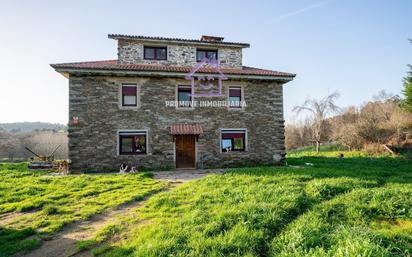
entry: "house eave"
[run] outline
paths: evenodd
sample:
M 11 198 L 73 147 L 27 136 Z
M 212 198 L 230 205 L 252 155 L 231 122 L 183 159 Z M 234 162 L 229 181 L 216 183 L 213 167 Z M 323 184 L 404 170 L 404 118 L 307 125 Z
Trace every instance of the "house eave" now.
M 164 77 L 185 78 L 188 74 L 184 72 L 169 72 L 147 71 L 140 71 L 118 70 L 92 69 L 83 69 L 61 68 L 55 68 L 55 70 L 64 76 L 68 78 L 71 74 L 76 75 L 94 75 L 103 76 L 131 76 L 154 77 Z M 258 75 L 234 74 L 224 74 L 228 79 L 237 80 L 261 80 L 274 81 L 286 83 L 292 81 L 295 77 L 281 76 Z M 200 73 L 204 76 L 214 76 L 217 74 L 211 73 Z
M 120 40 L 126 40 L 142 42 L 147 43 L 158 43 L 156 44 L 163 43 L 184 44 L 188 44 L 198 46 L 213 46 L 228 47 L 245 48 L 249 48 L 250 44 L 246 43 L 228 42 L 210 42 L 197 40 L 187 39 L 160 38 L 153 38 L 147 37 L 133 36 L 113 34 L 109 34 L 108 37 L 109 39 Z

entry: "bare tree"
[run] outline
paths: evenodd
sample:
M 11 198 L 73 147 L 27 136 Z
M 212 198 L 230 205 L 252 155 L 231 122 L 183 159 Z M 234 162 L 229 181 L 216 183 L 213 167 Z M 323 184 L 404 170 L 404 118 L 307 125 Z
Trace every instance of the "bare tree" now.
M 67 146 L 68 148 L 68 142 L 67 133 L 63 132 L 56 132 L 47 130 L 45 131 L 37 131 L 32 135 L 24 141 L 25 145 L 32 149 L 34 151 L 41 155 L 49 155 L 57 148 L 56 152 L 54 154 L 55 158 L 62 159 L 67 159 L 68 151 Z
M 378 94 L 373 96 L 373 101 L 370 102 L 371 105 L 373 105 L 375 116 L 386 121 L 389 121 L 391 116 L 399 106 L 401 101 L 399 97 L 400 96 L 395 95 L 391 93 L 388 93 L 384 90 L 382 90 L 378 92 Z
M 341 145 L 347 147 L 350 152 L 353 149 L 361 147 L 361 141 L 358 135 L 357 125 L 359 118 L 359 112 L 356 107 L 352 106 L 346 108 L 342 114 L 329 119 L 330 123 L 332 124 L 332 128 L 331 139 L 337 142 Z
M 394 114 L 399 105 L 399 100 L 396 100 L 396 98 L 383 98 L 382 97 L 380 101 L 376 96 L 373 101 L 368 102 L 360 108 L 360 112 L 359 117 L 357 124 L 357 133 L 363 142 L 363 145 L 373 143 L 378 144 L 382 144 L 388 142 L 388 141 L 394 133 L 390 128 L 391 120 L 392 115 Z
M 337 113 L 340 109 L 335 103 L 335 101 L 340 95 L 336 92 L 321 99 L 307 99 L 302 105 L 293 107 L 293 110 L 298 114 L 304 111 L 308 111 L 311 115 L 313 119 L 312 131 L 313 131 L 312 135 L 312 139 L 316 144 L 316 151 L 319 152 L 320 148 L 320 144 L 323 138 L 324 132 L 326 128 L 325 127 L 326 119 L 328 115 L 333 113 Z
M 17 154 L 18 150 L 20 146 L 19 144 L 19 140 L 16 139 L 14 135 L 5 131 L 1 130 L 0 131 L 0 156 L 6 156 L 9 160 L 13 161 L 14 158 Z
M 306 120 L 286 124 L 285 131 L 285 141 L 286 149 L 290 150 L 291 149 L 295 149 L 307 146 L 311 144 L 312 126 L 311 127 L 312 123 L 311 120 L 307 118 Z
M 411 113 L 406 110 L 402 108 L 398 107 L 393 113 L 390 119 L 387 123 L 386 121 L 385 127 L 392 130 L 394 132 L 392 137 L 394 140 L 396 145 L 400 145 L 401 141 L 406 138 L 402 138 L 404 133 L 406 137 L 406 133 L 405 132 L 409 129 L 407 128 L 412 128 L 412 113 Z

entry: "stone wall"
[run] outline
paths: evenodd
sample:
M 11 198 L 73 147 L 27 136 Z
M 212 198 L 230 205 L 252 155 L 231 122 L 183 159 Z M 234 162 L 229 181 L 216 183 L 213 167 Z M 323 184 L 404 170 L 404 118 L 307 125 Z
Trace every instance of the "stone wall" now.
M 182 110 L 171 107 L 166 107 L 165 101 L 175 101 L 176 86 L 188 84 L 187 80 L 171 78 L 157 78 L 87 77 L 71 75 L 69 81 L 69 117 L 79 117 L 79 125 L 69 124 L 69 157 L 72 162 L 70 169 L 74 172 L 117 170 L 120 163 L 127 163 L 146 168 L 157 169 L 174 168 L 174 143 L 169 132 L 169 126 L 173 123 L 198 123 L 202 124 L 204 131 L 196 144 L 197 152 L 197 163 L 200 168 L 266 164 L 275 164 L 274 154 L 284 154 L 284 131 L 282 85 L 274 82 L 244 81 L 224 81 L 222 86 L 234 85 L 243 86 L 244 96 L 247 106 L 241 110 L 232 110 L 225 107 L 199 107 L 192 110 Z M 117 152 L 117 131 L 126 129 L 148 129 L 148 155 L 119 156 Z M 247 128 L 248 146 L 248 152 L 238 152 L 220 153 L 220 128 Z M 124 83 L 130 82 L 137 83 L 141 92 L 139 109 L 120 109 L 118 104 L 119 98 L 119 87 Z M 224 101 L 226 97 L 214 98 Z M 203 99 L 196 100 L 211 100 L 211 98 Z
M 154 63 L 159 64 L 193 66 L 196 62 L 196 45 L 169 43 L 163 45 L 153 44 L 145 44 L 141 41 L 118 39 L 118 59 L 119 63 L 124 64 L 143 63 L 150 64 Z M 217 48 L 210 48 L 213 49 L 218 49 L 218 58 L 222 67 L 242 67 L 242 49 L 235 47 L 224 47 L 220 46 Z M 143 57 L 144 45 L 149 46 L 158 46 L 167 47 L 167 60 L 145 60 Z M 206 47 L 199 46 L 199 48 L 203 49 Z

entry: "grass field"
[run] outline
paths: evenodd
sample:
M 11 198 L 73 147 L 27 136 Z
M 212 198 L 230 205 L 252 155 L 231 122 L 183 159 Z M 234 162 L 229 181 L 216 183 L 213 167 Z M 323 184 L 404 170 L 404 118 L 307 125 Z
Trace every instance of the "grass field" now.
M 268 167 L 236 169 L 221 176 L 213 175 L 200 180 L 190 182 L 172 191 L 157 194 L 149 199 L 144 207 L 136 213 L 136 218 L 111 225 L 110 233 L 117 232 L 108 243 L 92 250 L 96 255 L 104 256 L 300 256 L 409 256 L 412 252 L 412 160 L 391 157 L 369 158 L 358 154 L 346 155 L 356 157 L 334 158 L 332 153 L 318 156 L 302 157 L 306 154 L 298 153 L 288 157 L 289 167 Z M 308 166 L 304 164 L 312 162 L 313 166 Z
M 80 241 L 78 245 L 83 249 L 89 249 L 97 256 L 306 256 L 409 256 L 412 252 L 412 160 L 401 157 L 369 157 L 360 152 L 346 153 L 344 158 L 337 158 L 340 152 L 330 152 L 318 154 L 297 152 L 287 156 L 289 167 L 265 167 L 234 169 L 222 175 L 213 175 L 184 184 L 167 192 L 158 192 L 167 186 L 143 174 L 125 175 L 77 175 L 61 177 L 51 176 L 44 172 L 30 172 L 22 165 L 11 164 L 0 166 L 0 215 L 23 214 L 10 219 L 6 224 L 0 224 L 0 256 L 9 256 L 18 251 L 31 249 L 40 245 L 39 236 L 47 235 L 60 229 L 66 224 L 89 217 L 106 209 L 153 194 L 143 207 L 137 210 L 135 214 L 109 224 L 100 231 L 94 240 Z
M 41 242 L 40 238 L 61 229 L 66 224 L 90 218 L 93 214 L 100 213 L 105 210 L 134 200 L 138 200 L 163 189 L 167 185 L 142 174 L 121 175 L 117 174 L 105 175 L 77 175 L 60 177 L 56 176 L 51 176 L 46 172 L 42 171 L 28 172 L 26 163 L 21 164 L 0 164 L 0 216 L 3 221 L 0 225 L 0 256 L 9 256 L 19 251 L 36 248 Z

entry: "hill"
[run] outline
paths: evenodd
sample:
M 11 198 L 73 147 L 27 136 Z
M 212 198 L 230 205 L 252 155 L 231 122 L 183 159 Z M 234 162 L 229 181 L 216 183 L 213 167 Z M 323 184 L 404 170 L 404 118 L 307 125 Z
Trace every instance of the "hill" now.
M 57 123 L 39 122 L 18 122 L 14 123 L 0 123 L 0 129 L 7 130 L 5 131 L 17 133 L 18 132 L 28 132 L 36 130 L 40 130 L 44 129 L 51 130 L 67 130 L 67 126 L 62 124 Z

